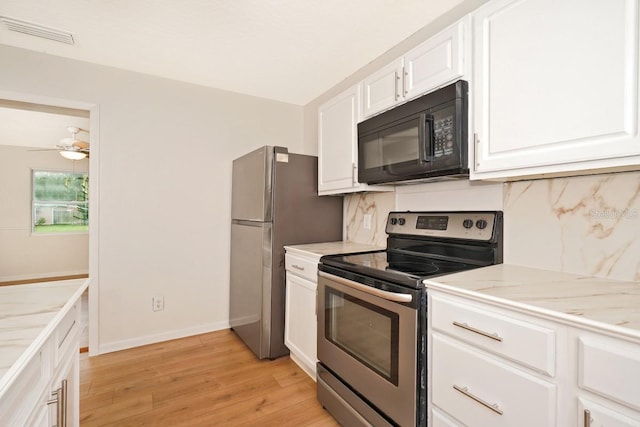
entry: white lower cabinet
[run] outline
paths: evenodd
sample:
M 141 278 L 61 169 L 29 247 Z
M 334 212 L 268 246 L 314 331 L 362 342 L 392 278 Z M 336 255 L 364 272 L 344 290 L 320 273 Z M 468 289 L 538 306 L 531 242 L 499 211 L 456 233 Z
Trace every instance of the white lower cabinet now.
M 520 305 L 512 309 L 506 301 L 503 305 L 429 288 L 428 339 L 428 368 L 429 426 L 517 426 L 640 427 L 640 341 L 612 334 L 607 328 L 597 329 L 593 324 L 582 327 L 579 317 L 573 322 L 560 315 L 557 322 L 553 316 L 541 317 Z
M 30 425 L 26 420 L 47 418 L 48 423 L 48 409 L 41 403 L 48 398 L 48 386 L 51 377 L 52 361 L 51 350 L 52 346 L 51 340 L 47 340 L 27 363 L 20 374 L 13 383 L 4 397 L 0 402 L 0 420 L 8 426 L 19 426 Z
M 576 345 L 577 360 L 578 410 L 578 426 L 582 427 L 609 426 L 613 427 L 630 426 L 640 426 L 640 346 L 623 340 L 607 337 L 576 329 L 573 341 Z
M 75 427 L 79 426 L 79 371 L 80 301 L 78 300 L 35 354 L 28 362 L 0 402 L 0 425 L 13 427 L 32 426 L 43 427 L 60 426 Z M 66 392 L 62 393 L 63 381 L 66 381 Z
M 436 408 L 432 408 L 429 418 L 430 424 L 433 427 L 456 427 L 460 425 L 448 416 L 444 413 Z
M 317 348 L 317 325 L 316 304 L 317 282 L 317 266 L 319 258 L 309 258 L 296 254 L 285 253 L 286 273 L 285 329 L 285 345 L 290 349 L 290 358 L 315 380 L 316 376 Z
M 504 426 L 557 426 L 558 385 L 554 377 L 556 362 L 556 330 L 548 324 L 539 325 L 522 316 L 511 316 L 499 310 L 488 310 L 485 306 L 429 291 L 429 369 L 431 425 Z M 442 411 L 446 416 L 437 412 Z
M 548 426 L 555 425 L 556 413 L 556 385 L 516 368 L 493 356 L 481 353 L 474 348 L 444 336 L 434 334 L 432 338 L 432 354 L 434 366 L 432 373 L 432 397 L 434 405 L 453 415 L 466 425 L 491 426 Z
M 578 427 L 594 427 L 598 426 L 615 427 L 636 427 L 640 426 L 640 421 L 637 417 L 635 419 L 624 414 L 613 408 L 605 403 L 604 405 L 596 403 L 586 398 L 580 397 L 578 400 Z

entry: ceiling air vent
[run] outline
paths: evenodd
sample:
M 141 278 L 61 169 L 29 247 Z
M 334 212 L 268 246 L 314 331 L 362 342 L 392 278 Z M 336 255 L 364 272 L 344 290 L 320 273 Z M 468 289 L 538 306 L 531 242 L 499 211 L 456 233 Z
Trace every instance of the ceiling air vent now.
M 16 19 L 4 16 L 0 16 L 0 20 L 9 30 L 33 36 L 55 41 L 68 44 L 74 44 L 74 39 L 73 34 L 67 31 L 57 29 L 34 23 Z

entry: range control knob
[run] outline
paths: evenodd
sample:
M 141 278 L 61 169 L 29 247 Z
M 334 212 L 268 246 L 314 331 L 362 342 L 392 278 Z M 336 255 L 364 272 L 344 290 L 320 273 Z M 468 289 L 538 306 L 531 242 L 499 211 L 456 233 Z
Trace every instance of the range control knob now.
M 469 219 L 465 219 L 463 222 L 463 227 L 467 229 L 472 228 L 474 224 L 473 220 Z
M 483 219 L 480 219 L 476 221 L 476 227 L 481 230 L 486 228 L 487 226 L 487 221 Z
M 401 226 L 405 224 L 406 222 L 407 221 L 403 218 L 399 218 L 398 220 L 398 224 Z
M 398 221 L 396 218 L 391 218 L 390 221 L 391 225 L 396 225 Z

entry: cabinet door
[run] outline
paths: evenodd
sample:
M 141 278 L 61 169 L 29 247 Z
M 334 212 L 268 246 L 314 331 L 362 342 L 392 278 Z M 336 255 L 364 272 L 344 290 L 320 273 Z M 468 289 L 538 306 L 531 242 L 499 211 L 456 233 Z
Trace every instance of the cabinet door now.
M 465 41 L 469 37 L 464 33 L 468 31 L 468 20 L 465 19 L 444 30 L 409 52 L 404 56 L 404 70 L 403 95 L 407 98 L 412 98 L 432 90 L 447 83 L 454 81 L 464 75 L 464 65 Z
M 318 122 L 318 195 L 339 194 L 362 191 L 393 191 L 394 186 L 371 186 L 359 183 L 357 179 L 358 172 L 357 147 L 357 126 L 361 113 L 360 101 L 361 97 L 361 85 L 356 85 L 319 107 Z
M 359 98 L 360 85 L 356 85 L 323 105 L 319 107 L 318 129 L 319 133 L 318 138 L 319 167 L 318 188 L 320 194 L 329 194 L 336 190 L 357 188 L 357 178 L 355 169 L 357 165 L 357 124 L 360 108 Z
M 65 356 L 50 384 L 51 399 L 59 399 L 61 404 L 49 404 L 49 425 L 59 425 L 60 417 L 64 418 L 68 427 L 79 427 L 79 402 L 80 398 L 79 383 L 79 353 L 78 349 L 79 337 L 77 334 L 73 341 L 76 343 L 73 350 L 68 352 Z M 63 381 L 67 381 L 64 387 Z M 63 387 L 67 390 L 62 392 Z
M 579 387 L 640 411 L 640 352 L 637 344 L 590 334 L 582 333 L 578 339 L 578 383 Z
M 29 425 L 38 425 L 41 421 L 43 413 L 47 411 L 46 407 L 47 387 L 51 377 L 52 360 L 51 347 L 51 341 L 47 340 L 26 364 L 17 377 L 8 385 L 8 389 L 0 400 L 0 425 L 15 427 Z
M 316 294 L 317 284 L 293 274 L 287 272 L 286 277 L 285 329 L 285 343 L 290 350 L 292 356 L 311 377 L 315 379 L 316 373 L 317 351 L 317 345 L 316 341 L 317 333 L 316 300 Z
M 635 417 L 631 416 L 626 416 L 615 409 L 597 404 L 585 398 L 578 398 L 578 421 L 577 425 L 580 427 L 598 426 L 615 427 L 636 427 L 640 426 L 640 417 L 636 412 Z
M 614 166 L 639 164 L 640 142 L 638 135 L 638 0 L 609 2 L 574 0 L 497 0 L 488 3 L 473 14 L 474 53 L 473 76 L 474 130 L 477 135 L 473 178 L 494 178 L 540 173 L 573 171 Z
M 368 77 L 364 79 L 363 88 L 363 114 L 365 118 L 392 107 L 403 98 L 403 60 L 402 58 L 389 64 Z

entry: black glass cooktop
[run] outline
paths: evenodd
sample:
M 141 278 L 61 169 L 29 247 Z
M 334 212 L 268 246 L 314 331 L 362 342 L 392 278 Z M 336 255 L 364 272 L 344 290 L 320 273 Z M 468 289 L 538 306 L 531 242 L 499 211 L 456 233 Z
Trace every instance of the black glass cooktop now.
M 406 254 L 383 251 L 370 252 L 342 255 L 331 255 L 322 257 L 321 262 L 326 265 L 338 268 L 367 276 L 374 277 L 413 287 L 421 287 L 423 279 L 462 271 L 479 267 L 481 265 L 463 263 L 463 262 L 431 258 L 427 255 L 421 256 L 414 256 Z

